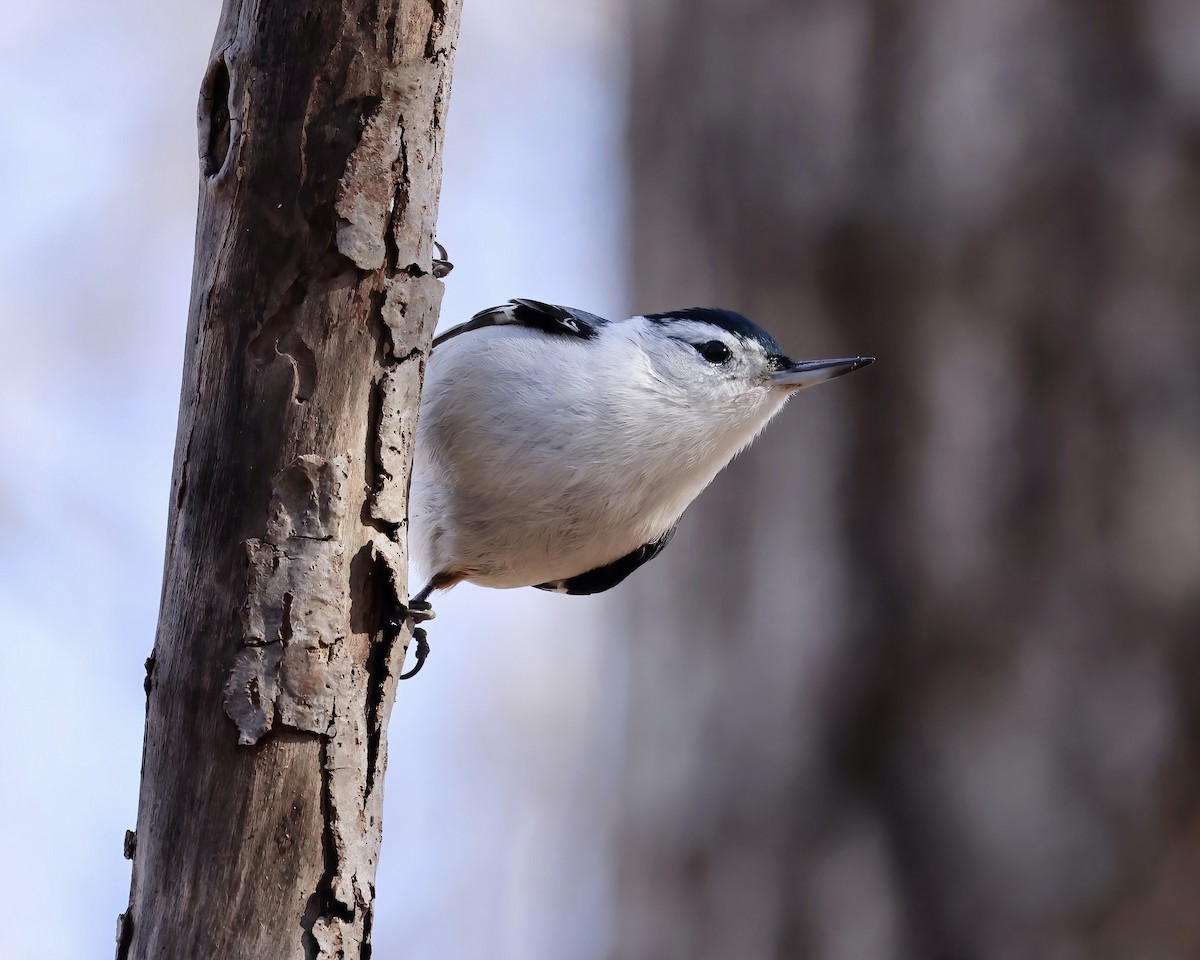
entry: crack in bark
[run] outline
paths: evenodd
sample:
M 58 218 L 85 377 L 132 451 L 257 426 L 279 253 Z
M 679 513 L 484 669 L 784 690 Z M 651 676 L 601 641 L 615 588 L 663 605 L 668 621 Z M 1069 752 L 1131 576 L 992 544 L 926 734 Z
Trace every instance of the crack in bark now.
M 378 631 L 379 639 L 373 644 L 367 664 L 368 681 L 367 692 L 367 734 L 366 795 L 370 796 L 375 788 L 377 775 L 381 777 L 384 771 L 378 769 L 389 696 L 389 681 L 392 677 L 394 651 L 403 629 L 403 621 L 398 619 L 401 602 L 395 572 L 381 554 L 375 554 L 371 580 L 384 594 L 379 605 L 383 618 Z
M 331 765 L 329 736 L 323 734 L 319 739 L 319 759 L 321 775 L 322 846 L 323 868 L 315 890 L 309 898 L 301 921 L 302 939 L 306 960 L 319 960 L 326 957 L 342 956 L 341 947 L 340 924 L 355 924 L 355 910 L 340 901 L 334 891 L 341 867 L 334 830 L 339 814 L 333 799 L 332 780 L 335 775 Z
M 183 455 L 179 462 L 179 479 L 175 501 L 175 516 L 168 534 L 168 552 L 172 548 L 178 520 L 187 490 L 193 438 L 195 433 L 197 411 L 204 398 L 204 348 L 207 344 L 205 324 L 201 323 L 197 325 L 193 347 L 199 358 L 196 374 L 196 392 L 195 399 L 187 413 L 187 437 Z M 211 287 L 204 295 L 206 300 L 211 300 Z M 181 426 L 186 413 L 181 408 Z
M 292 607 L 294 599 L 294 595 L 289 591 L 285 591 L 283 598 L 281 621 L 279 633 L 279 640 L 285 644 L 293 638 L 292 621 Z
M 182 463 L 180 474 L 180 478 L 175 499 L 175 507 L 177 513 L 182 506 L 187 488 L 188 472 L 188 463 L 191 456 L 193 432 L 189 431 Z
M 396 39 L 397 15 L 397 7 L 393 5 L 386 19 L 384 27 L 384 49 L 390 52 L 395 49 Z
M 372 386 L 368 399 L 367 429 L 365 433 L 366 449 L 365 457 L 367 486 L 372 495 L 382 489 L 383 484 L 392 479 L 384 467 L 380 455 L 380 436 L 379 432 L 383 406 L 383 386 L 381 381 L 375 381 Z M 402 524 L 374 517 L 370 509 L 371 497 L 363 501 L 360 513 L 360 522 L 392 540 Z
M 377 270 L 386 265 L 386 235 L 389 231 L 392 210 L 389 205 L 393 198 L 392 175 L 397 158 L 403 151 L 402 103 L 399 87 L 389 82 L 383 96 L 365 98 L 358 142 L 346 160 L 338 185 L 335 204 L 337 250 L 362 270 Z
M 398 128 L 399 150 L 392 164 L 391 173 L 393 188 L 387 226 L 384 231 L 385 253 L 385 278 L 390 278 L 396 273 L 400 259 L 400 254 L 397 233 L 401 226 L 409 201 L 410 190 L 407 142 L 403 125 Z
M 375 895 L 376 889 L 374 883 L 369 883 L 369 905 L 364 914 L 362 940 L 360 946 L 360 960 L 371 960 L 373 953 L 372 933 L 373 929 Z
M 370 515 L 377 520 L 399 525 L 406 521 L 407 507 L 407 491 L 411 470 L 419 403 L 419 386 L 413 378 L 400 371 L 389 371 L 380 380 L 380 419 L 376 430 L 375 457 L 377 464 L 377 487 L 372 493 Z
M 369 398 L 367 429 L 367 484 L 372 496 L 364 505 L 361 520 L 394 542 L 397 531 L 407 523 L 404 516 L 385 516 L 373 509 L 374 498 L 396 481 L 396 471 L 389 468 L 389 458 L 385 456 L 385 438 L 397 425 L 395 404 L 387 399 L 393 375 L 399 375 L 399 369 L 411 362 L 424 363 L 428 341 L 432 332 L 428 313 L 424 314 L 426 322 L 410 336 L 405 336 L 407 310 L 403 303 L 401 292 L 409 281 L 404 274 L 386 279 L 383 291 L 373 298 L 369 327 L 376 340 L 380 362 L 387 372 L 373 383 Z M 413 411 L 412 417 L 414 428 L 417 411 Z

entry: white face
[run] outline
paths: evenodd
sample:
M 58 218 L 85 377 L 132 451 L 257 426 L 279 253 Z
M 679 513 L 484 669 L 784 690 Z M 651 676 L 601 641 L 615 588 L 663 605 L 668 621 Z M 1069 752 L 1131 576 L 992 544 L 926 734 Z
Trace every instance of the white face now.
M 708 323 L 685 320 L 664 323 L 635 318 L 631 323 L 649 359 L 654 374 L 668 386 L 686 396 L 693 409 L 706 411 L 714 420 L 732 426 L 770 416 L 787 398 L 789 391 L 772 383 L 772 376 L 781 369 L 781 358 L 774 356 L 758 341 L 746 339 Z

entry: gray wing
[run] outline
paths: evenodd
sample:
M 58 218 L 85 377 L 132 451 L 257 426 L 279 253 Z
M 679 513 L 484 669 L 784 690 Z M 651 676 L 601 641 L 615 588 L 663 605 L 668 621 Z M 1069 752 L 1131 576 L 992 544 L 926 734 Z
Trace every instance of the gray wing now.
M 539 589 L 571 595 L 588 595 L 603 592 L 617 585 L 638 568 L 658 555 L 674 536 L 678 525 L 677 521 L 662 536 L 639 547 L 630 553 L 607 565 L 570 578 L 534 585 Z
M 469 331 L 500 325 L 515 325 L 540 330 L 551 335 L 572 337 L 583 340 L 591 340 L 608 321 L 603 318 L 579 309 L 550 304 L 534 300 L 517 298 L 505 304 L 480 311 L 468 321 L 445 331 L 434 339 L 433 347 Z

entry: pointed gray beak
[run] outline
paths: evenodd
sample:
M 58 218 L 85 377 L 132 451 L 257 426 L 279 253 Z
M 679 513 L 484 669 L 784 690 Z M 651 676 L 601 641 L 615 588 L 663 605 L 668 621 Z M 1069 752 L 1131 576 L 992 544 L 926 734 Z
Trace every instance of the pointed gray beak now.
M 792 362 L 791 365 L 771 375 L 772 384 L 791 390 L 799 390 L 843 375 L 869 365 L 876 360 L 872 356 L 834 359 Z

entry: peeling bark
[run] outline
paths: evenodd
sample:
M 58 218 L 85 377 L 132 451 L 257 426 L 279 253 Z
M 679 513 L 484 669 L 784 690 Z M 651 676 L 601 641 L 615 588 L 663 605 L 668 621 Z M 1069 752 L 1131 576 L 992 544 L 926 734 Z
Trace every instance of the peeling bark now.
M 129 908 L 118 923 L 118 958 L 299 958 L 368 957 L 386 761 L 386 723 L 409 634 L 393 638 L 380 628 L 384 604 L 406 592 L 405 496 L 421 377 L 442 292 L 433 264 L 442 136 L 460 5 L 432 0 L 346 0 L 341 4 L 226 1 L 200 99 L 199 142 L 201 181 L 197 245 L 158 634 L 146 674 L 147 719 L 138 825 L 124 847 L 134 864 Z
M 329 461 L 308 455 L 297 459 L 275 478 L 266 541 L 251 537 L 245 544 L 249 566 L 243 610 L 243 641 L 246 645 L 236 659 L 225 688 L 225 711 L 237 725 L 241 745 L 256 744 L 275 724 L 322 735 L 334 726 L 338 703 L 354 699 L 356 680 L 352 663 L 345 662 L 343 642 L 349 622 L 350 597 L 342 530 L 345 511 L 346 458 Z

